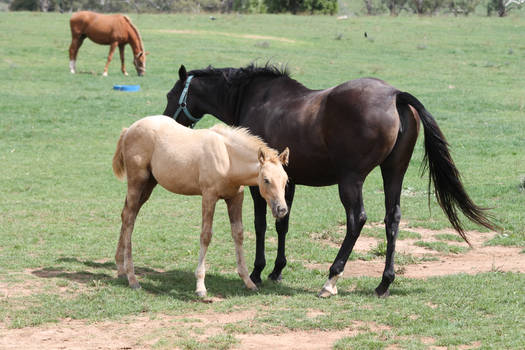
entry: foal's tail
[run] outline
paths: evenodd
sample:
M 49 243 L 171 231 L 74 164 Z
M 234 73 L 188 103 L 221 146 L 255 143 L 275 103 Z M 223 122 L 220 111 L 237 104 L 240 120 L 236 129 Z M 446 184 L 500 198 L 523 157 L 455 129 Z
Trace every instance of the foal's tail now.
M 486 208 L 482 208 L 473 203 L 463 186 L 461 181 L 459 172 L 454 163 L 449 152 L 448 144 L 445 138 L 432 115 L 427 111 L 420 101 L 410 94 L 405 92 L 399 92 L 397 96 L 397 101 L 403 103 L 409 104 L 417 110 L 424 128 L 424 139 L 425 155 L 423 161 L 423 172 L 428 166 L 429 172 L 429 196 L 430 194 L 430 183 L 433 182 L 437 200 L 439 204 L 444 211 L 453 227 L 468 244 L 469 242 L 462 224 L 458 216 L 458 208 L 468 219 L 491 230 L 499 230 L 499 227 L 492 222 L 490 216 L 485 213 Z
M 114 174 L 118 179 L 123 180 L 124 176 L 126 175 L 126 171 L 124 161 L 122 150 L 122 146 L 123 138 L 126 133 L 128 129 L 124 128 L 122 131 L 118 141 L 116 150 L 113 159 L 112 165 Z

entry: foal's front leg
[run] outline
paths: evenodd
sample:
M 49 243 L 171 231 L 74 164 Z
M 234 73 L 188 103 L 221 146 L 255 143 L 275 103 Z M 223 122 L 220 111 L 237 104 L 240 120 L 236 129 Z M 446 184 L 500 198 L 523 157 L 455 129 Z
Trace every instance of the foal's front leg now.
M 203 193 L 202 200 L 202 224 L 200 240 L 200 244 L 199 261 L 198 266 L 195 272 L 196 280 L 196 294 L 200 297 L 205 297 L 207 292 L 204 281 L 206 268 L 205 267 L 205 257 L 212 235 L 212 228 L 215 206 L 218 199 L 215 195 L 208 195 Z
M 241 188 L 237 195 L 230 199 L 225 200 L 227 205 L 233 239 L 235 244 L 237 264 L 237 270 L 239 275 L 244 282 L 247 288 L 251 290 L 257 290 L 256 286 L 250 278 L 243 253 L 243 235 L 242 212 L 242 207 L 244 192 L 245 191 Z

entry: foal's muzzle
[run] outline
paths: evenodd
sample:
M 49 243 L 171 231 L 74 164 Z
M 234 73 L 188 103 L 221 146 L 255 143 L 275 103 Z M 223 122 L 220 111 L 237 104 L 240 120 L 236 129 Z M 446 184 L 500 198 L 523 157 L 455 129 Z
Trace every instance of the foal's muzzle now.
M 279 219 L 284 217 L 288 212 L 288 209 L 286 205 L 281 205 L 275 202 L 272 202 L 271 210 L 272 208 L 272 214 L 274 217 Z

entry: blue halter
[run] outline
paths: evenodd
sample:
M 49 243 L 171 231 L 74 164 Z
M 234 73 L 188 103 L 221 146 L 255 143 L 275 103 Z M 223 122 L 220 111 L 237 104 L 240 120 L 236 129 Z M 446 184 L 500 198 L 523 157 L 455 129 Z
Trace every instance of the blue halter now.
M 173 117 L 175 121 L 182 110 L 187 117 L 187 118 L 191 120 L 193 123 L 191 126 L 192 129 L 194 126 L 201 118 L 196 118 L 192 116 L 187 107 L 186 98 L 187 100 L 189 86 L 191 81 L 193 77 L 193 75 L 191 75 L 187 77 L 184 89 L 183 90 L 179 99 L 179 106 L 175 113 Z

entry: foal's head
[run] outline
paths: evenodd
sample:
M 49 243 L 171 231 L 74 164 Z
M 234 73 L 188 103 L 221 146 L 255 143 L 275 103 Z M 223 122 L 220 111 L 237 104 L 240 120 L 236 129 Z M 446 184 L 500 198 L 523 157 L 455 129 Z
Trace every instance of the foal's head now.
M 260 169 L 258 177 L 258 184 L 261 195 L 266 201 L 270 207 L 275 218 L 282 218 L 287 214 L 288 210 L 284 195 L 288 178 L 287 174 L 283 168 L 283 165 L 288 165 L 289 149 L 287 148 L 280 154 L 277 156 L 269 154 L 267 150 L 260 148 L 258 153 L 258 157 L 260 164 Z

